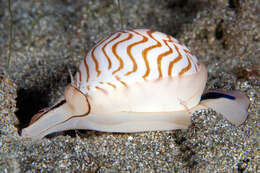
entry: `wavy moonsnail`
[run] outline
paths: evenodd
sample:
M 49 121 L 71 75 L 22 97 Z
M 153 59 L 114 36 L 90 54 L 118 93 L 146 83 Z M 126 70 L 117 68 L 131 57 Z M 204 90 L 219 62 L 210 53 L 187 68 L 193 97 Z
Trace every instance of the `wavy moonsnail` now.
M 174 38 L 166 34 L 159 32 L 146 29 L 136 29 L 117 32 L 111 35 L 97 43 L 83 60 L 75 77 L 71 84 L 66 87 L 64 97 L 55 105 L 42 110 L 33 117 L 28 127 L 22 130 L 22 137 L 41 138 L 54 132 L 72 129 L 86 129 L 109 132 L 133 132 L 178 129 L 189 127 L 192 111 L 208 108 L 212 108 L 224 115 L 229 121 L 236 125 L 243 123 L 247 117 L 247 109 L 249 105 L 249 100 L 244 94 L 238 91 L 208 91 L 203 93 L 207 78 L 207 72 L 205 67 L 187 48 Z

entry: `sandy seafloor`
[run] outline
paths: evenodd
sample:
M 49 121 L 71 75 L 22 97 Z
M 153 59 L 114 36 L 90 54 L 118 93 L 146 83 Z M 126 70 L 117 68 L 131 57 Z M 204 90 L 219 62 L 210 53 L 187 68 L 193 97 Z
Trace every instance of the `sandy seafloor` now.
M 259 105 L 260 23 L 260 4 L 258 0 L 220 0 L 216 1 L 198 0 L 180 0 L 170 1 L 142 0 L 138 1 L 130 0 L 121 0 L 123 23 L 121 27 L 120 15 L 116 1 L 104 0 L 75 1 L 71 0 L 23 1 L 12 1 L 13 23 L 13 37 L 9 78 L 4 67 L 7 62 L 10 26 L 10 15 L 8 11 L 8 0 L 1 0 L 0 5 L 0 72 L 1 76 L 0 91 L 0 172 L 260 172 L 259 132 Z M 21 138 L 17 130 L 27 125 L 32 115 L 42 108 L 52 104 L 63 94 L 64 87 L 70 82 L 68 69 L 75 73 L 82 59 L 94 44 L 105 36 L 122 28 L 149 28 L 171 34 L 183 43 L 203 62 L 207 65 L 208 73 L 207 89 L 221 88 L 242 90 L 250 98 L 249 117 L 243 125 L 235 127 L 215 112 L 211 110 L 200 111 L 193 115 L 191 126 L 186 130 L 124 134 L 89 131 L 72 131 L 59 133 L 37 141 Z

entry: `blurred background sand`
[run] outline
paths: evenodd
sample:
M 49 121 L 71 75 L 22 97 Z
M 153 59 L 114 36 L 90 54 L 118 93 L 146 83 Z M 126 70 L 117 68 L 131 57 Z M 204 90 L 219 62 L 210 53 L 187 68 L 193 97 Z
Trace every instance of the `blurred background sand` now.
M 35 1 L 11 1 L 12 19 L 12 42 L 10 50 L 10 13 L 7 0 L 0 0 L 0 122 L 0 172 L 146 172 L 259 172 L 260 159 L 259 146 L 259 102 L 260 36 L 260 5 L 258 0 L 220 0 L 216 1 L 200 0 L 168 0 L 164 1 L 148 0 L 120 0 L 121 16 L 117 0 L 91 0 L 87 1 L 59 0 Z M 42 108 L 52 104 L 63 94 L 64 87 L 70 82 L 68 69 L 75 73 L 82 59 L 95 43 L 110 33 L 120 30 L 133 28 L 149 28 L 170 34 L 178 39 L 183 43 L 203 62 L 207 65 L 208 73 L 207 89 L 220 88 L 241 90 L 250 97 L 249 119 L 242 125 L 236 128 L 212 110 L 198 112 L 192 116 L 192 124 L 188 130 L 183 130 L 126 134 L 106 133 L 90 131 L 70 131 L 52 135 L 39 141 L 33 141 L 21 138 L 18 133 L 19 129 L 27 125 L 32 115 Z M 10 56 L 9 73 L 5 69 Z

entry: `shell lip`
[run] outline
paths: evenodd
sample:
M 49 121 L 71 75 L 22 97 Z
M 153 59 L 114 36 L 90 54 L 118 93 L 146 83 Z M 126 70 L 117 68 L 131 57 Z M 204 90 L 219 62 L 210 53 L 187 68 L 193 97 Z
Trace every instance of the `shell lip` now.
M 79 88 L 72 84 L 69 84 L 66 88 L 64 93 L 65 97 L 65 100 L 67 100 L 67 104 L 69 104 L 73 111 L 74 107 L 74 106 L 70 104 L 71 101 L 69 97 L 66 96 L 70 94 L 67 94 L 68 90 L 73 89 L 71 90 L 75 90 L 79 95 L 80 93 L 80 96 L 83 96 L 84 100 L 87 105 L 88 109 L 86 112 L 87 113 L 82 113 L 79 115 L 86 115 L 90 113 L 91 109 L 90 103 L 89 103 L 88 99 L 88 95 L 83 93 Z M 76 116 L 78 116 L 77 114 Z

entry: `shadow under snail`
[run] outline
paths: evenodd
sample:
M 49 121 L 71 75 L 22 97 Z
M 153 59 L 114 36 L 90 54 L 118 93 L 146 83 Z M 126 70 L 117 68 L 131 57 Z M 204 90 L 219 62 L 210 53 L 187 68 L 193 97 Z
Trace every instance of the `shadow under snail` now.
M 79 68 L 72 83 L 67 86 L 65 90 L 64 95 L 56 104 L 48 108 L 43 109 L 33 117 L 28 127 L 22 129 L 22 136 L 37 139 L 54 132 L 72 129 L 85 129 L 109 132 L 122 132 L 126 133 L 133 132 L 180 129 L 187 128 L 190 124 L 192 113 L 197 110 L 211 108 L 220 113 L 233 124 L 238 125 L 242 124 L 246 119 L 248 114 L 247 109 L 249 105 L 249 100 L 244 94 L 238 91 L 224 91 L 218 90 L 204 91 L 207 78 L 207 72 L 205 66 L 189 51 L 187 47 L 171 36 L 160 32 L 147 29 L 134 29 L 117 32 L 107 37 L 96 44 L 90 51 L 84 59 Z

